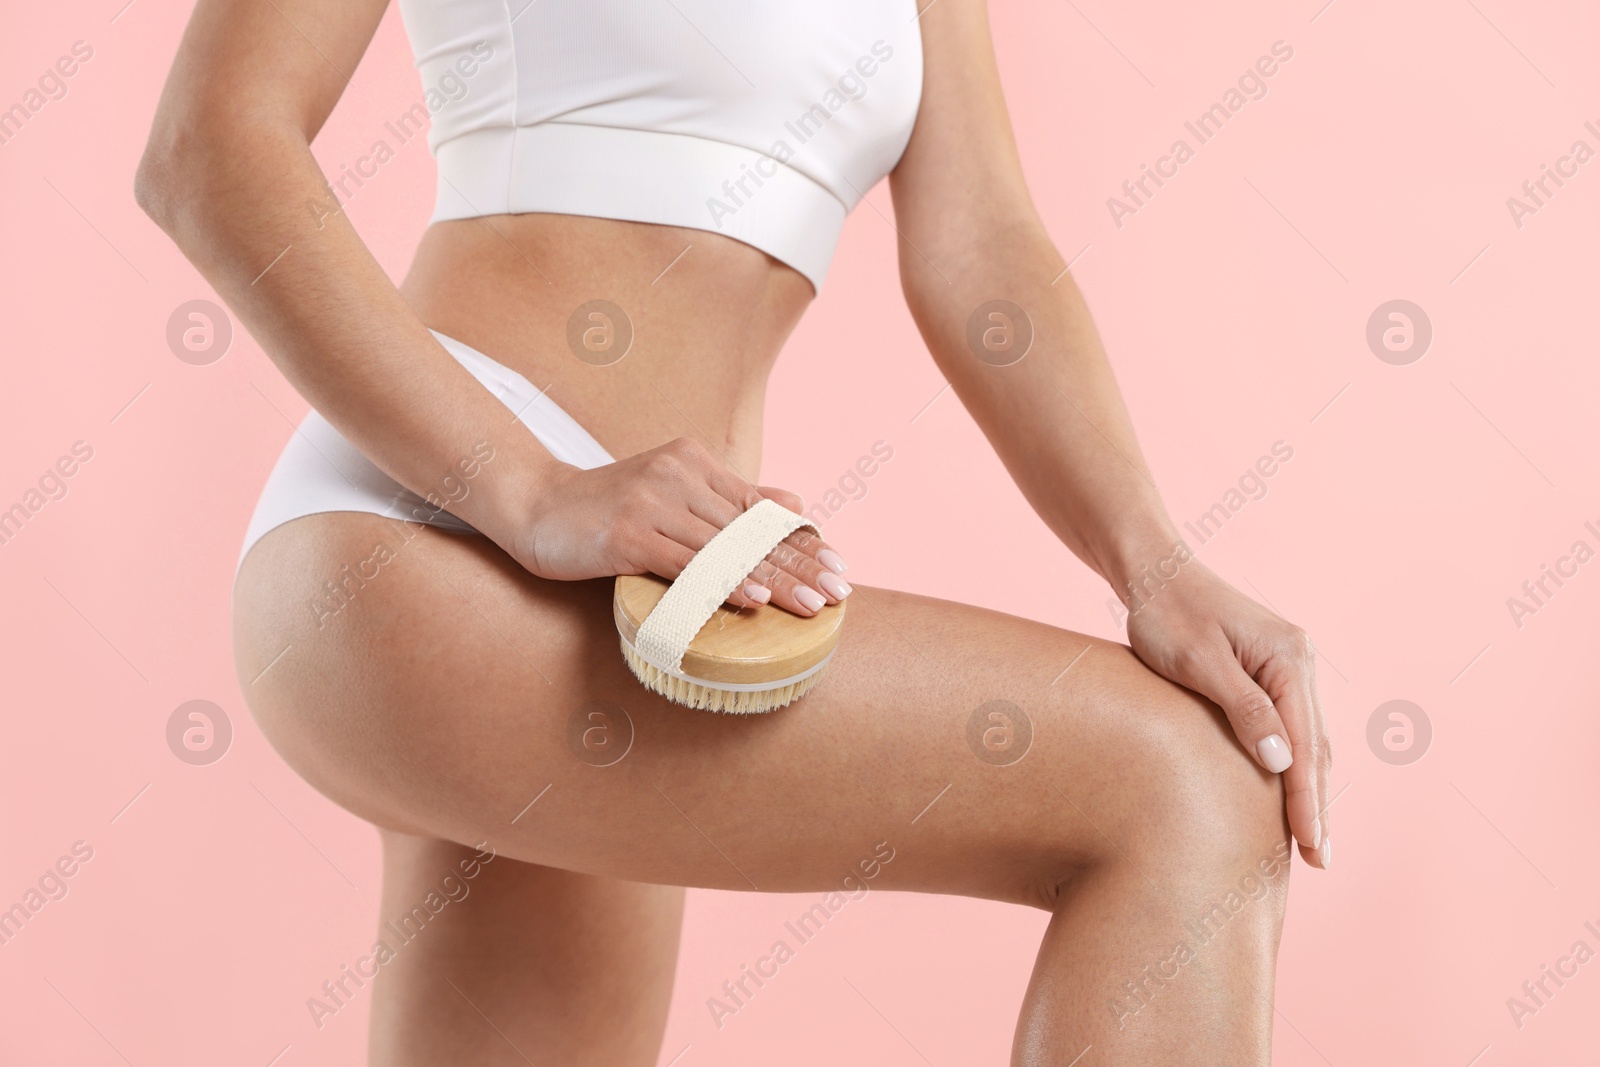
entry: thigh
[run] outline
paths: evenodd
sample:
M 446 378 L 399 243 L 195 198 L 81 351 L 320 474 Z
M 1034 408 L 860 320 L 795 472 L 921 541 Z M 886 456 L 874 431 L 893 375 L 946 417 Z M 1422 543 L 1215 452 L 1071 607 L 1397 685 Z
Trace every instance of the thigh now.
M 648 1065 L 656 1062 L 670 1004 L 684 899 L 682 888 L 640 884 L 524 863 L 486 849 L 384 830 L 384 886 L 378 938 L 392 950 L 381 968 L 372 1011 L 371 1061 L 396 1067 L 453 1062 Z
M 310 515 L 273 532 L 253 549 L 236 584 L 236 646 L 240 678 L 262 729 L 290 763 L 328 796 L 383 827 L 467 843 L 485 841 L 517 860 L 613 878 L 668 885 L 821 892 L 848 884 L 961 894 L 1049 906 L 1051 892 L 1076 870 L 1106 854 L 1141 855 L 1153 828 L 1168 829 L 1173 811 L 1194 811 L 1196 828 L 1226 825 L 1229 804 L 1258 814 L 1278 803 L 1277 785 L 1242 755 L 1213 705 L 1151 673 L 1124 647 L 994 611 L 858 584 L 838 651 L 819 685 L 798 703 L 764 716 L 726 716 L 674 706 L 639 687 L 621 658 L 610 610 L 610 581 L 548 582 L 529 575 L 484 538 L 399 527 L 367 514 Z M 387 562 L 347 590 L 334 614 L 324 602 L 351 561 L 371 557 L 383 543 Z M 1186 862 L 1166 832 L 1163 854 L 1141 858 L 1141 868 Z

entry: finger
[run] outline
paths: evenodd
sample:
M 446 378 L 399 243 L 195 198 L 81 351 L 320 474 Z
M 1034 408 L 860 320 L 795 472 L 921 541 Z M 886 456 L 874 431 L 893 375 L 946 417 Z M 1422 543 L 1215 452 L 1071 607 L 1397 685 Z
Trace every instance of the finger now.
M 737 608 L 755 608 L 770 603 L 772 596 L 772 589 L 748 577 L 743 584 L 727 598 L 727 603 Z
M 812 558 L 837 575 L 841 575 L 848 569 L 848 565 L 835 549 L 809 528 L 800 528 L 786 538 L 784 543 Z
M 778 503 L 797 514 L 802 513 L 804 509 L 804 501 L 798 494 L 791 491 L 775 487 L 763 486 L 756 486 L 757 490 L 761 495 Z
M 842 574 L 848 569 L 848 565 L 835 549 L 809 528 L 801 528 L 785 539 L 785 543 L 808 555 L 836 574 Z M 758 489 L 762 495 L 799 514 L 804 512 L 804 501 L 799 495 L 787 490 L 759 485 Z
M 697 551 L 676 538 L 654 530 L 646 541 L 645 556 L 649 561 L 646 568 L 649 572 L 671 581 L 679 577 Z M 770 601 L 771 591 L 757 582 L 746 579 L 725 601 L 739 609 L 758 607 Z M 691 540 L 700 539 L 707 540 L 716 531 L 706 523 L 698 536 L 690 536 Z
M 1319 868 L 1325 866 L 1318 849 L 1319 835 L 1325 832 L 1318 822 L 1319 799 L 1314 762 L 1307 759 L 1298 759 L 1283 775 L 1285 790 L 1285 802 L 1291 832 L 1299 847 L 1302 857 L 1310 864 Z
M 851 585 L 834 571 L 823 566 L 816 558 L 794 544 L 795 536 L 791 535 L 775 547 L 764 560 L 765 568 L 758 568 L 757 577 L 761 580 L 773 579 L 782 583 L 784 574 L 805 586 L 822 592 L 826 603 L 836 603 L 848 596 L 853 590 Z M 811 548 L 818 543 L 813 536 Z
M 1309 640 L 1298 630 L 1275 641 L 1270 655 L 1257 675 L 1267 694 L 1272 697 L 1290 738 L 1293 764 L 1284 775 L 1286 806 L 1290 827 L 1308 864 L 1324 867 L 1324 854 L 1318 850 L 1325 840 L 1326 828 L 1322 821 L 1328 793 L 1325 769 L 1326 745 L 1323 724 L 1313 700 L 1313 663 Z
M 799 615 L 809 617 L 830 603 L 836 603 L 851 590 L 845 585 L 840 596 L 834 596 L 825 586 L 842 580 L 812 563 L 817 572 L 810 576 L 816 583 L 780 565 L 769 555 L 752 572 L 749 579 L 771 590 L 771 602 Z
M 707 544 L 719 532 L 719 528 L 690 510 L 671 509 L 658 516 L 657 532 L 681 549 L 689 549 L 689 559 Z M 728 595 L 726 603 L 738 609 L 758 607 L 771 601 L 772 589 L 751 575 Z M 663 577 L 676 578 L 688 562 L 681 552 L 675 551 L 668 556 L 675 568 L 674 573 Z
M 764 562 L 769 565 L 753 571 L 751 577 L 781 596 L 775 601 L 785 606 L 805 606 L 811 614 L 826 604 L 838 603 L 852 592 L 851 584 L 840 576 L 848 566 L 836 552 L 810 529 L 802 528 L 785 537 Z M 718 481 L 714 471 L 708 471 L 707 484 L 712 492 L 691 494 L 691 511 L 721 529 L 740 514 L 733 500 L 716 492 Z M 724 482 L 722 488 L 738 496 L 740 492 L 733 484 Z M 761 498 L 762 493 L 752 488 L 752 504 Z M 805 593 L 807 589 L 821 596 L 820 602 Z
M 813 561 L 809 561 L 814 574 L 796 573 L 796 568 L 777 565 L 770 554 L 727 599 L 727 603 L 738 608 L 755 607 L 768 603 L 808 618 L 830 602 L 838 602 L 821 589 L 830 581 L 841 581 Z M 656 534 L 671 544 L 671 548 L 658 547 L 666 573 L 651 566 L 654 572 L 670 580 L 679 576 L 688 563 L 719 531 L 717 527 L 687 508 L 668 508 L 657 517 Z M 819 578 L 824 586 L 812 585 L 809 578 Z
M 707 460 L 703 468 L 704 480 L 708 487 L 733 505 L 737 514 L 749 509 L 763 497 L 762 491 L 720 463 Z
M 652 529 L 644 538 L 639 557 L 644 570 L 670 581 L 676 580 L 693 557 L 694 550 L 676 540 Z
M 1327 869 L 1331 860 L 1330 808 L 1336 798 L 1331 789 L 1332 747 L 1327 735 L 1326 720 L 1321 703 L 1314 666 L 1308 676 L 1311 704 L 1314 711 L 1319 736 L 1322 740 L 1318 763 L 1321 801 L 1318 812 L 1320 821 L 1321 839 L 1319 846 L 1319 857 L 1322 868 Z
M 736 504 L 708 484 L 690 487 L 687 492 L 686 503 L 689 511 L 701 519 L 711 524 L 715 530 L 720 530 L 728 525 L 743 512 L 744 508 Z
M 1286 727 L 1270 697 L 1245 671 L 1230 651 L 1226 653 L 1209 655 L 1197 669 L 1191 686 L 1221 706 L 1241 743 L 1257 764 L 1272 773 L 1282 773 L 1293 765 L 1293 756 Z
M 1331 751 L 1316 682 L 1314 650 L 1308 639 L 1296 638 L 1304 645 L 1289 659 L 1290 687 L 1278 705 L 1292 736 L 1301 740 L 1294 749 L 1295 766 L 1305 766 L 1309 780 L 1309 796 L 1304 802 L 1309 809 L 1308 839 L 1296 834 L 1307 862 L 1324 869 L 1328 867 L 1331 853 L 1329 811 L 1332 800 L 1331 785 Z M 1290 798 L 1291 827 L 1296 814 L 1292 792 Z
M 659 449 L 664 455 L 663 472 L 696 486 L 703 486 L 727 506 L 701 498 L 696 498 L 696 505 L 705 507 L 701 515 L 720 529 L 761 500 L 763 493 L 726 465 L 725 458 L 713 454 L 693 438 L 679 438 Z
M 773 487 L 755 487 L 725 468 L 709 465 L 703 471 L 704 483 L 718 501 L 726 502 L 726 508 L 714 501 L 706 502 L 707 506 L 729 517 L 719 524 L 724 525 L 765 498 L 770 499 L 796 514 L 801 512 L 804 500 L 793 492 Z

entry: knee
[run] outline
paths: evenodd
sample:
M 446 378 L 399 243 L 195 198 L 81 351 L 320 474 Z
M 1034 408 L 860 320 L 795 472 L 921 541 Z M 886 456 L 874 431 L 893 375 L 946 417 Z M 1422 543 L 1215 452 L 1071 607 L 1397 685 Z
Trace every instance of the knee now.
M 1152 676 L 1153 686 L 1141 688 L 1140 708 L 1126 717 L 1134 750 L 1140 753 L 1130 791 L 1137 799 L 1118 827 L 1126 843 L 1118 846 L 1158 884 L 1207 898 L 1232 893 L 1276 902 L 1261 911 L 1282 914 L 1291 846 L 1281 777 L 1262 770 L 1245 752 L 1219 708 L 1204 698 Z

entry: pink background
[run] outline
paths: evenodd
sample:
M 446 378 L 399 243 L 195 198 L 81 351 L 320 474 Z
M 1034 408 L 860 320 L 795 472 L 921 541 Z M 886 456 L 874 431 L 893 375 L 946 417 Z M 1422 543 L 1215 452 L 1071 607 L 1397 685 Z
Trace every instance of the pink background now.
M 1600 963 L 1590 964 L 1519 1030 L 1505 1001 L 1600 921 L 1600 858 L 1595 849 L 1599 562 L 1591 562 L 1519 630 L 1505 600 L 1600 521 L 1593 316 L 1600 160 L 1591 162 L 1519 229 L 1505 201 L 1600 121 L 1592 5 L 1476 0 L 1150 6 L 996 2 L 996 43 L 1030 181 L 1047 225 L 1089 297 L 1174 517 L 1195 519 L 1281 438 L 1295 455 L 1199 555 L 1313 633 L 1337 758 L 1333 872 L 1297 871 L 1282 958 L 1275 1046 L 1280 1064 L 1553 1064 L 1592 1058 Z M 304 405 L 242 331 L 222 361 L 199 368 L 173 358 L 163 332 L 177 304 L 214 294 L 132 202 L 132 175 L 187 9 L 154 1 L 16 5 L 0 38 L 0 107 L 11 105 L 78 39 L 95 55 L 0 153 L 0 271 L 8 384 L 0 424 L 0 508 L 10 507 L 80 438 L 95 455 L 0 553 L 5 624 L 0 906 L 9 906 L 80 839 L 95 855 L 0 953 L 0 1062 L 102 1064 L 348 1064 L 361 1059 L 366 1000 L 315 1030 L 304 1000 L 371 942 L 379 880 L 376 835 L 298 780 L 263 741 L 243 707 L 229 659 L 229 590 L 236 552 L 257 491 Z M 862 580 L 964 600 L 1115 637 L 1105 588 L 1036 521 L 959 405 L 942 387 L 902 304 L 893 272 L 894 232 L 872 209 L 851 216 L 830 280 L 776 373 L 764 480 L 816 499 L 881 438 L 895 455 L 828 527 Z M 848 908 L 746 1009 L 717 1031 L 704 1001 L 763 950 L 810 898 L 693 893 L 663 1061 L 693 1067 L 761 1062 L 1002 1063 L 1043 915 L 953 898 L 874 895 Z M 327 169 L 358 157 L 419 89 L 394 11 L 315 149 Z M 1280 38 L 1295 57 L 1121 229 L 1105 203 Z M 350 202 L 353 219 L 392 274 L 402 273 L 430 208 L 432 164 L 416 139 Z M 164 735 L 173 708 L 198 697 L 224 706 L 236 732 L 224 760 L 201 768 L 174 759 Z M 1395 297 L 1424 307 L 1435 337 L 1421 361 L 1396 367 L 1376 359 L 1363 338 L 1370 313 Z M 1368 715 L 1395 697 L 1417 702 L 1435 729 L 1430 751 L 1410 766 L 1380 762 L 1365 740 Z M 804 432 L 800 412 L 821 404 L 833 415 L 821 439 Z

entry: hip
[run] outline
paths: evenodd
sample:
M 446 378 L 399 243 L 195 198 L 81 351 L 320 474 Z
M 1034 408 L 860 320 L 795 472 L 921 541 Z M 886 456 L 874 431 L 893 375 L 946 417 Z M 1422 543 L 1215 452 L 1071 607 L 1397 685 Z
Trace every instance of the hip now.
M 496 457 L 486 442 L 425 497 L 407 488 L 379 468 L 314 408 L 305 415 L 279 456 L 257 502 L 240 549 L 236 571 L 259 540 L 278 527 L 308 515 L 336 512 L 365 512 L 402 523 L 422 524 L 458 533 L 476 533 L 473 527 L 450 512 L 450 507 L 471 492 L 473 478 Z M 612 462 L 615 457 L 582 425 L 529 379 L 468 345 L 436 330 L 434 336 L 451 356 L 458 361 L 522 423 L 559 462 L 588 469 Z

